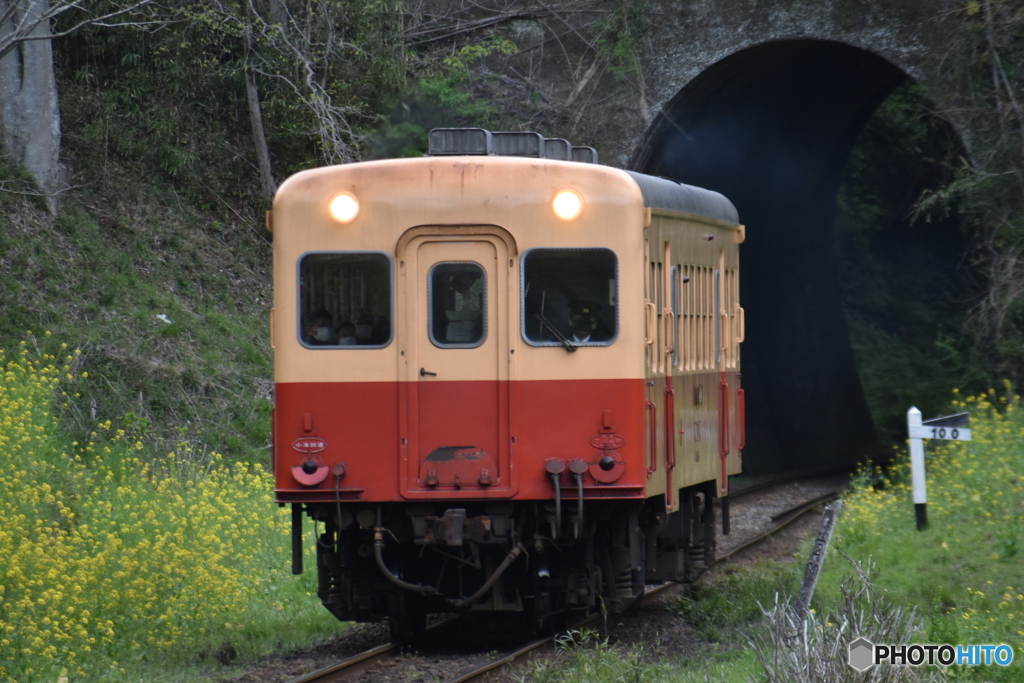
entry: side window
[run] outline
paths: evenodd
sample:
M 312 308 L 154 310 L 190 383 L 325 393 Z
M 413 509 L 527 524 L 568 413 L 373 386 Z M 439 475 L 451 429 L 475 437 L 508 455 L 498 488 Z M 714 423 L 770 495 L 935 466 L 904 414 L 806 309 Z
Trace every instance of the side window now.
M 604 248 L 567 249 L 563 248 L 541 249 L 529 250 L 523 257 L 522 280 L 523 313 L 522 333 L 525 340 L 533 346 L 550 346 L 561 345 L 560 337 L 574 344 L 601 346 L 611 345 L 617 335 L 617 299 L 618 295 L 617 274 L 617 259 L 614 251 Z
M 439 348 L 472 348 L 480 346 L 486 338 L 486 273 L 480 264 L 470 262 L 437 263 L 431 269 L 429 275 L 429 333 L 431 342 Z
M 299 264 L 299 339 L 309 348 L 378 348 L 388 345 L 392 336 L 392 268 L 390 259 L 384 253 L 316 253 L 304 255 Z

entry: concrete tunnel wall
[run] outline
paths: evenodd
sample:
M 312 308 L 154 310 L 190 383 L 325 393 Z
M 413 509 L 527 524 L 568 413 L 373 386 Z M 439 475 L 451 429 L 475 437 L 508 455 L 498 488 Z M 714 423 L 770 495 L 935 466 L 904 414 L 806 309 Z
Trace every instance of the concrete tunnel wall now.
M 746 48 L 708 67 L 677 94 L 643 142 L 633 164 L 635 170 L 719 191 L 735 203 L 748 234 L 741 251 L 741 302 L 746 311 L 746 340 L 742 348 L 742 381 L 747 394 L 747 445 L 743 468 L 750 473 L 796 469 L 832 469 L 854 465 L 879 446 L 861 386 L 841 305 L 834 234 L 838 190 L 847 158 L 858 134 L 875 109 L 907 75 L 886 60 L 864 50 L 836 42 L 817 40 L 778 40 Z

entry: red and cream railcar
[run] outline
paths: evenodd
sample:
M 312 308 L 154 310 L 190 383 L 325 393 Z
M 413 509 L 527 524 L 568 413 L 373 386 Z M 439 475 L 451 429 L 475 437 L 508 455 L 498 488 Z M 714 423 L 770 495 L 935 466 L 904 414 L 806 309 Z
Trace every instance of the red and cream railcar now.
M 320 599 L 340 620 L 390 620 L 396 635 L 415 635 L 427 611 L 462 610 L 521 611 L 543 625 L 603 603 L 612 612 L 624 609 L 652 581 L 691 579 L 714 559 L 714 498 L 727 496 L 728 475 L 741 471 L 744 396 L 738 382 L 743 316 L 738 300 L 738 247 L 745 233 L 730 202 L 716 193 L 610 167 L 550 158 L 567 144 L 535 135 L 441 130 L 431 133 L 431 156 L 328 167 L 299 173 L 280 186 L 269 221 L 274 234 L 275 305 L 272 326 L 275 361 L 274 464 L 277 500 L 294 510 L 293 562 L 301 572 L 302 512 L 318 521 L 317 560 Z

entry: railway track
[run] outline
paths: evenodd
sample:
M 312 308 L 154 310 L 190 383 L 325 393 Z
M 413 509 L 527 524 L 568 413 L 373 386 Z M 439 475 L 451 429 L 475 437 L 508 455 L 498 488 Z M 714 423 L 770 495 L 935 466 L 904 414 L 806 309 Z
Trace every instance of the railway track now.
M 353 677 L 376 665 L 382 661 L 399 653 L 404 645 L 403 643 L 392 642 L 377 647 L 344 660 L 337 664 L 315 671 L 293 679 L 288 683 L 331 683 Z
M 427 645 L 419 655 L 409 654 L 409 647 L 403 643 L 389 643 L 371 649 L 330 666 L 291 679 L 286 683 L 333 683 L 341 681 L 384 680 L 378 676 L 361 678 L 361 674 L 380 666 L 387 666 L 386 661 L 419 656 L 436 659 L 439 653 Z M 483 680 L 486 675 L 511 664 L 552 648 L 557 636 L 546 636 L 508 649 L 496 654 L 490 650 L 482 662 L 475 662 L 446 677 L 437 679 L 447 683 L 469 683 Z M 827 501 L 837 497 L 840 489 L 834 489 L 776 513 L 770 517 L 772 527 L 717 556 L 716 563 L 720 563 L 766 540 Z M 737 492 L 735 496 L 739 498 L 769 487 L 785 485 L 807 477 L 805 476 L 762 483 Z M 671 582 L 648 588 L 641 600 L 646 600 L 676 585 Z M 593 615 L 573 625 L 574 630 L 596 625 L 603 620 L 602 615 Z M 452 617 L 436 623 L 427 632 L 435 634 L 447 627 L 454 626 L 458 618 Z M 427 641 L 444 639 L 429 637 Z M 452 660 L 453 668 L 456 660 Z

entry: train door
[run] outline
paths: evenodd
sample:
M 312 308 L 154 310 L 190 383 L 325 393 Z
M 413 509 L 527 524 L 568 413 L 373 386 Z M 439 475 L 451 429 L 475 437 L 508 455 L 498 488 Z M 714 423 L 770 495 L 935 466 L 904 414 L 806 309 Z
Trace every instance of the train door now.
M 659 274 L 661 278 L 659 283 L 662 325 L 662 338 L 660 363 L 665 379 L 664 399 L 665 429 L 666 502 L 667 509 L 671 510 L 675 508 L 677 486 L 675 482 L 674 470 L 676 466 L 679 432 L 677 423 L 676 398 L 673 363 L 675 344 L 677 307 L 674 305 L 672 279 L 675 269 L 671 265 L 671 246 L 669 241 L 664 241 L 663 263 Z
M 659 440 L 657 395 L 654 378 L 657 371 L 656 351 L 657 347 L 656 305 L 653 280 L 655 266 L 651 258 L 649 240 L 645 240 L 643 268 L 644 283 L 645 357 L 645 416 L 645 448 L 647 460 L 647 474 L 649 479 L 659 471 Z M 658 491 L 658 480 L 664 475 L 658 475 L 656 479 L 650 483 L 651 491 Z
M 404 285 L 402 352 L 407 356 L 403 438 L 405 493 L 410 497 L 430 497 L 432 492 L 444 492 L 445 498 L 476 497 L 499 491 L 508 496 L 511 484 L 509 467 L 508 330 L 509 257 L 506 242 L 495 236 L 419 236 L 409 243 L 403 263 Z
M 661 248 L 651 246 L 649 241 L 645 241 L 645 295 L 647 340 L 647 370 L 646 393 L 648 464 L 648 474 L 663 471 L 650 483 L 651 491 L 664 491 L 667 510 L 674 510 L 677 504 L 674 468 L 676 464 L 676 427 L 675 392 L 672 374 L 672 346 L 674 342 L 675 313 L 671 306 L 671 255 L 669 242 L 665 242 Z
M 718 495 L 722 497 L 728 495 L 728 459 L 731 448 L 730 407 L 730 391 L 728 377 L 726 370 L 728 363 L 728 326 L 729 317 L 726 308 L 725 283 L 725 259 L 724 250 L 719 250 L 716 268 L 714 272 L 715 350 L 715 365 L 720 375 L 719 385 L 720 391 L 718 407 L 719 425 L 718 437 L 720 466 Z

